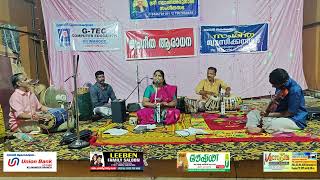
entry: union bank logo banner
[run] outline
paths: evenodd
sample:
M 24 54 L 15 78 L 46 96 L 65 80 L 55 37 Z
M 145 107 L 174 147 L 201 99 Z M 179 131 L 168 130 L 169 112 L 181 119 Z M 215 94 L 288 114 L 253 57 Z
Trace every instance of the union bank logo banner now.
M 3 171 L 6 172 L 57 172 L 57 156 L 56 152 L 4 152 L 3 157 Z

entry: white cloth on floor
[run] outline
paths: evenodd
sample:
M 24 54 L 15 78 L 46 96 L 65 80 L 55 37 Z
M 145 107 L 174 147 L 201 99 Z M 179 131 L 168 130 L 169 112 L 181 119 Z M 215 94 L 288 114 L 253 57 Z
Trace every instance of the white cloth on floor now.
M 262 120 L 263 124 L 262 128 L 267 132 L 269 133 L 282 132 L 292 132 L 300 129 L 292 119 L 288 118 L 280 117 L 282 118 L 272 117 L 263 117 Z M 256 127 L 259 125 L 261 117 L 260 115 L 260 111 L 258 110 L 251 110 L 247 115 L 247 119 L 246 128 L 252 127 Z

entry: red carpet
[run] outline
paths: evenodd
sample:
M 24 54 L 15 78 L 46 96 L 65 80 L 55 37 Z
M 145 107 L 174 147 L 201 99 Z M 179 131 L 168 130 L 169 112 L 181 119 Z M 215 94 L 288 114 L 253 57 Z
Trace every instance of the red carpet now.
M 211 130 L 240 130 L 245 128 L 246 119 L 246 115 L 245 114 L 241 115 L 229 115 L 225 118 L 220 118 L 219 116 L 221 115 L 217 114 L 211 114 L 203 113 L 202 115 L 206 123 Z

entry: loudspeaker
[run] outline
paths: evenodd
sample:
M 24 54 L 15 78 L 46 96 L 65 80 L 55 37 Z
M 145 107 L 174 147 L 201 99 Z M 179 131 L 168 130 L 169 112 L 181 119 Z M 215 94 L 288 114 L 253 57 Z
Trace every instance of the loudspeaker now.
M 127 106 L 127 111 L 130 112 L 136 112 L 142 108 L 140 107 L 139 103 L 129 103 Z
M 112 122 L 117 123 L 123 123 L 125 121 L 126 117 L 126 111 L 125 100 L 121 100 L 117 99 L 119 100 L 115 100 L 111 102 L 112 119 Z

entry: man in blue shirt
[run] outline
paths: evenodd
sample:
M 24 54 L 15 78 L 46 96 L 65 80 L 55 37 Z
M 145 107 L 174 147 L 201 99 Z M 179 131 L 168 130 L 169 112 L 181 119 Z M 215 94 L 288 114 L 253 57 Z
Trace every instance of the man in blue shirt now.
M 99 115 L 106 116 L 110 116 L 111 114 L 111 106 L 109 102 L 109 99 L 111 99 L 111 101 L 115 100 L 116 98 L 115 94 L 110 84 L 105 83 L 105 79 L 104 72 L 102 71 L 97 71 L 95 74 L 96 79 L 96 83 L 92 86 L 90 87 L 90 91 L 91 101 L 94 109 L 94 113 Z
M 247 122 L 246 126 L 249 132 L 254 133 L 258 133 L 264 131 L 269 133 L 280 132 L 290 132 L 301 129 L 304 129 L 307 125 L 306 121 L 307 117 L 307 111 L 305 107 L 305 101 L 303 92 L 301 87 L 296 81 L 289 77 L 288 73 L 283 69 L 277 68 L 270 73 L 269 77 L 269 81 L 276 90 L 277 95 L 280 91 L 284 92 L 286 88 L 288 90 L 288 94 L 286 95 L 278 101 L 278 105 L 273 112 L 267 113 L 263 111 L 254 110 L 249 112 L 247 116 Z

